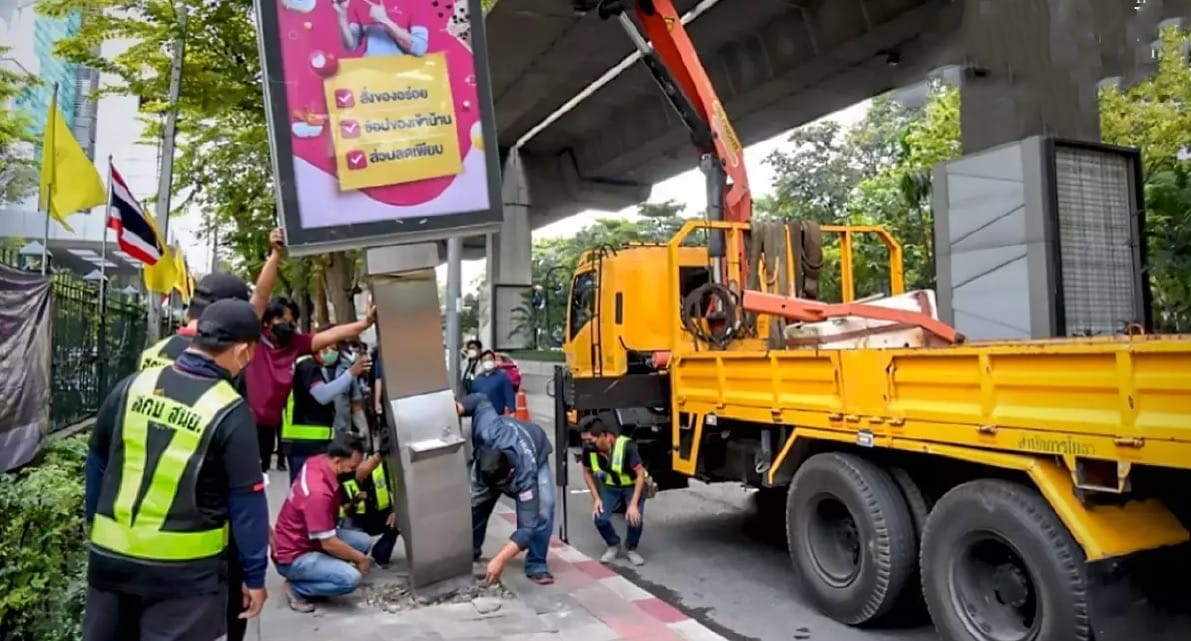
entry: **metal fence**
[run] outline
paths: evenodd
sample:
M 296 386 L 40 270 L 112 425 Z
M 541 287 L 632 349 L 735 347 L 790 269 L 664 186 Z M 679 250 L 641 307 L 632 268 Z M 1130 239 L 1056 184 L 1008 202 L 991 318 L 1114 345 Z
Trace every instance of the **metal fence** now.
M 52 321 L 51 414 L 52 430 L 59 430 L 94 415 L 110 389 L 120 380 L 137 369 L 139 356 L 147 342 L 147 317 L 145 305 L 139 298 L 119 293 L 108 292 L 106 310 L 100 310 L 98 284 L 85 281 L 72 273 L 57 273 L 52 276 Z M 14 251 L 0 250 L 0 263 L 20 268 L 22 263 Z

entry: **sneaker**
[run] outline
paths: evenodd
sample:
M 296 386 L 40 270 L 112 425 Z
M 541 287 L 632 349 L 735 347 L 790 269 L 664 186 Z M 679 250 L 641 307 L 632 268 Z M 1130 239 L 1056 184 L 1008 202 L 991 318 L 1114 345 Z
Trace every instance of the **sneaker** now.
M 645 559 L 635 550 L 629 550 L 626 552 L 626 556 L 630 563 L 635 566 L 641 566 L 645 564 Z
M 605 564 L 610 563 L 617 559 L 620 553 L 620 545 L 612 545 L 607 548 L 605 552 L 600 558 L 600 562 Z

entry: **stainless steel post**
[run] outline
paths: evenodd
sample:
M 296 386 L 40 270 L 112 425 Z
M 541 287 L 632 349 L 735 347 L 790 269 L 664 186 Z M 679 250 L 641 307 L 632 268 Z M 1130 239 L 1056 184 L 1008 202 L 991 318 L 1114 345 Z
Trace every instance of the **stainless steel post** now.
M 446 347 L 449 379 L 453 390 L 460 380 L 460 350 L 461 338 L 460 315 L 462 303 L 462 275 L 461 271 L 462 253 L 462 237 L 452 237 L 447 240 L 446 327 Z
M 443 354 L 443 335 L 435 271 L 439 253 L 435 243 L 369 249 L 366 253 L 366 264 L 378 313 L 376 329 L 384 373 L 385 410 L 393 448 L 388 460 L 396 480 L 395 503 L 410 570 L 410 584 L 413 590 L 472 573 L 470 482 L 455 404 L 454 385 L 448 379 Z

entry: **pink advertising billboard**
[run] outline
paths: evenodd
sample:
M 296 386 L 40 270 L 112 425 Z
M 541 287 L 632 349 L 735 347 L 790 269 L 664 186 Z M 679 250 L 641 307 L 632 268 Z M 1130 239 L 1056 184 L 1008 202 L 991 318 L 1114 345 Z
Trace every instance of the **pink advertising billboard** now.
M 279 212 L 291 249 L 299 253 L 432 240 L 464 232 L 478 233 L 500 223 L 499 172 L 480 0 L 257 0 L 260 37 Z

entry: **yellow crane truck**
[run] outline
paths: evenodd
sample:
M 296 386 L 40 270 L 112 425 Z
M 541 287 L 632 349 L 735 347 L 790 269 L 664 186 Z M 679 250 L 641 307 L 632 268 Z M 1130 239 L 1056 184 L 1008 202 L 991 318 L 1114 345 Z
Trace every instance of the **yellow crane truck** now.
M 582 257 L 570 283 L 564 366 L 555 370 L 556 430 L 565 435 L 578 415 L 604 411 L 635 441 L 660 490 L 684 487 L 688 481 L 739 482 L 758 488 L 762 502 L 783 506 L 790 556 L 805 593 L 823 612 L 844 623 L 865 626 L 923 604 L 944 641 L 1191 641 L 1190 620 L 1179 614 L 1191 607 L 1191 337 L 1147 335 L 969 343 L 937 319 L 932 291 L 905 292 L 900 246 L 881 228 L 754 223 L 740 146 L 670 0 L 574 0 L 575 8 L 619 19 L 690 132 L 708 181 L 708 219 L 688 222 L 667 244 L 594 249 Z M 888 286 L 880 300 L 855 300 L 852 248 L 860 234 L 876 234 L 889 249 Z M 824 235 L 839 234 L 841 300 L 835 305 L 815 300 Z

